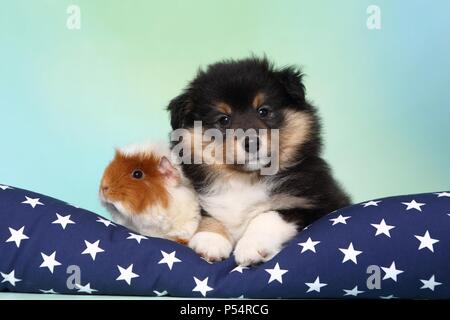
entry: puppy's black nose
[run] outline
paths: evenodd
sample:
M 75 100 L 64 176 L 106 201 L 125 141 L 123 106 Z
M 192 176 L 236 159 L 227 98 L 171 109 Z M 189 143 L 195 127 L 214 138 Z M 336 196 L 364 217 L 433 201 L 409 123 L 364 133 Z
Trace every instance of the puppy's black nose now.
M 250 137 L 245 137 L 243 144 L 244 144 L 244 149 L 248 154 L 249 152 L 254 153 L 258 151 L 260 147 L 260 139 L 256 136 L 252 136 Z

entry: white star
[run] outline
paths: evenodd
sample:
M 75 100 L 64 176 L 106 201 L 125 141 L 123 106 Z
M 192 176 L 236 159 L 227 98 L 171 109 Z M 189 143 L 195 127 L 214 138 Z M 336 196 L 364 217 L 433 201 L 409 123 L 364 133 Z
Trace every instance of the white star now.
M 391 294 L 392 295 L 384 296 L 380 296 L 381 299 L 394 299 L 398 298 L 396 297 L 395 296 Z
M 168 292 L 164 290 L 165 291 L 160 292 L 155 290 L 152 292 L 154 293 L 159 297 L 164 296 L 168 294 Z
M 361 254 L 364 251 L 359 251 L 354 249 L 352 242 L 351 242 L 348 247 L 347 249 L 341 248 L 338 249 L 343 253 L 344 253 L 344 257 L 342 263 L 344 263 L 349 260 L 350 260 L 356 264 L 357 264 L 357 256 Z
M 397 275 L 398 275 L 404 272 L 403 270 L 396 269 L 395 261 L 393 261 L 390 267 L 381 267 L 385 273 L 385 275 L 382 280 L 391 279 L 397 282 Z
M 10 187 L 5 185 L 0 185 L 0 189 L 2 189 L 4 191 L 8 189 L 14 189 Z
M 54 289 L 46 290 L 41 289 L 39 290 L 41 293 L 48 294 L 56 294 L 58 293 L 53 290 Z
M 95 221 L 101 223 L 102 223 L 107 227 L 111 226 L 109 225 L 116 226 L 114 223 L 109 220 L 104 219 L 100 217 L 97 217 L 99 218 Z
M 346 220 L 350 218 L 350 216 L 345 216 L 345 217 L 341 215 L 337 216 L 339 217 L 333 219 L 329 219 L 329 221 L 333 221 L 333 224 L 331 225 L 335 225 L 339 223 L 346 224 Z
M 196 284 L 195 288 L 191 291 L 195 292 L 193 291 L 199 292 L 205 297 L 207 292 L 213 290 L 213 288 L 209 287 L 208 284 L 208 278 L 207 276 L 204 280 L 200 280 L 195 277 L 193 277 Z
M 247 269 L 250 267 L 240 266 L 240 265 L 236 267 L 231 271 L 230 272 L 230 273 L 235 272 L 243 273 L 244 268 L 245 269 Z
M 325 286 L 327 286 L 327 284 L 325 283 L 320 283 L 320 279 L 318 275 L 317 277 L 313 283 L 304 283 L 310 288 L 306 291 L 307 293 L 310 292 L 315 291 L 320 293 L 320 289 Z
M 41 255 L 43 259 L 43 261 L 40 267 L 47 267 L 52 274 L 55 266 L 59 266 L 62 264 L 56 260 L 56 251 L 54 251 L 51 255 L 47 255 L 41 252 Z
M 45 205 L 39 201 L 41 199 L 39 198 L 30 198 L 26 196 L 25 195 L 26 200 L 20 203 L 24 204 L 28 204 L 33 208 L 34 208 L 38 205 Z
M 361 204 L 365 207 L 372 206 L 378 206 L 378 203 L 383 202 L 380 200 L 378 201 L 369 201 L 365 203 Z
M 436 276 L 432 275 L 429 280 L 424 280 L 420 279 L 420 280 L 423 284 L 423 286 L 419 289 L 429 289 L 433 291 L 434 291 L 436 285 L 437 286 L 442 285 L 442 283 L 435 281 L 435 277 Z
M 175 257 L 176 251 L 174 251 L 169 254 L 161 250 L 162 251 L 160 251 L 163 256 L 163 259 L 162 259 L 157 263 L 160 264 L 166 263 L 170 270 L 172 269 L 174 263 L 179 262 L 181 262 L 181 260 Z
M 104 252 L 104 250 L 103 249 L 99 247 L 99 244 L 100 240 L 95 241 L 97 242 L 91 243 L 85 240 L 86 249 L 81 253 L 84 254 L 90 254 L 93 260 L 95 261 L 96 255 L 98 253 Z
M 343 289 L 344 293 L 345 292 L 344 296 L 349 296 L 347 295 L 356 296 L 359 294 L 364 293 L 364 291 L 360 291 L 358 290 L 358 286 L 355 286 L 353 289 L 349 290 Z
M 385 234 L 386 236 L 391 237 L 390 234 L 390 230 L 394 228 L 395 228 L 395 226 L 389 225 L 388 226 L 383 218 L 379 224 L 372 224 L 370 225 L 376 228 L 376 232 L 375 236 L 377 236 L 381 234 Z
M 131 280 L 134 278 L 139 277 L 139 275 L 134 273 L 133 272 L 133 264 L 130 264 L 128 268 L 125 269 L 118 265 L 117 266 L 119 270 L 120 274 L 118 278 L 115 280 L 122 280 L 126 281 L 128 285 L 131 285 Z
M 140 245 L 141 240 L 145 239 L 149 239 L 147 237 L 137 234 L 129 232 L 129 234 L 130 236 L 126 238 L 128 239 L 132 239 L 136 240 Z
M 424 203 L 419 203 L 414 200 L 412 200 L 412 201 L 408 203 L 409 202 L 403 202 L 401 203 L 407 206 L 406 210 L 415 209 L 421 212 L 422 212 L 421 206 L 427 205 Z
M 88 283 L 84 286 L 80 285 L 81 284 L 76 284 L 77 289 L 78 287 L 78 292 L 81 293 L 85 293 L 92 294 L 94 292 L 99 291 L 90 287 L 90 283 Z
M 438 193 L 434 193 L 439 197 L 450 197 L 450 193 L 448 192 L 440 192 Z
M 23 280 L 16 278 L 15 277 L 15 270 L 12 270 L 9 274 L 5 274 L 1 272 L 0 271 L 0 275 L 4 278 L 3 279 L 1 283 L 8 282 L 13 286 L 17 285 L 16 284 L 16 282 L 19 282 Z
M 309 250 L 315 253 L 316 253 L 316 251 L 315 246 L 321 242 L 319 241 L 314 241 L 309 237 L 306 242 L 298 243 L 299 246 L 302 246 L 301 254 L 302 253 Z
M 24 232 L 25 225 L 23 227 L 18 230 L 17 230 L 10 228 L 9 229 L 11 236 L 5 241 L 8 242 L 15 242 L 15 243 L 18 249 L 19 248 L 22 240 L 25 240 L 30 238 L 22 232 Z
M 266 269 L 264 270 L 270 274 L 270 278 L 268 282 L 269 283 L 276 280 L 277 281 L 280 283 L 282 283 L 282 277 L 286 272 L 287 274 L 288 270 L 282 269 L 280 267 L 278 263 L 276 263 L 275 267 L 272 269 Z
M 441 240 L 431 238 L 429 233 L 427 229 L 425 233 L 423 236 L 414 235 L 420 242 L 420 244 L 418 250 L 420 250 L 424 248 L 428 248 L 431 252 L 434 252 L 434 248 L 433 245 Z
M 52 224 L 60 224 L 64 231 L 68 224 L 75 224 L 75 222 L 71 220 L 70 219 L 71 215 L 62 216 L 57 213 L 56 212 L 57 220 L 53 221 Z

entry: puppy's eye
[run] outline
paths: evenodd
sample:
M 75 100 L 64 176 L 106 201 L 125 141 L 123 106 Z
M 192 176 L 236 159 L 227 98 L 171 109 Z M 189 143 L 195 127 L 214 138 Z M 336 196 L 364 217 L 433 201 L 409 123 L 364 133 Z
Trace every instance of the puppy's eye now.
M 231 121 L 231 117 L 224 115 L 220 117 L 217 122 L 218 122 L 219 125 L 223 127 L 228 127 L 230 125 Z
M 259 108 L 258 109 L 257 111 L 260 118 L 267 118 L 265 117 L 269 116 L 270 112 L 269 108 L 267 106 L 263 106 Z
M 135 179 L 142 179 L 144 175 L 143 171 L 141 170 L 134 170 L 132 173 L 132 177 Z

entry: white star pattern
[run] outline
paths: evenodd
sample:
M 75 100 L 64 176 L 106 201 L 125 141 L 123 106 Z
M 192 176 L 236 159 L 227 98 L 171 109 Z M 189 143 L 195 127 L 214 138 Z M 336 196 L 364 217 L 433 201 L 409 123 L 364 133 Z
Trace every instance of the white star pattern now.
M 209 287 L 208 284 L 208 277 L 207 277 L 203 280 L 199 280 L 198 278 L 194 277 L 193 277 L 196 284 L 196 285 L 192 291 L 195 292 L 199 292 L 205 297 L 207 293 L 208 292 L 213 290 L 213 288 Z
M 414 235 L 420 242 L 420 244 L 418 250 L 420 250 L 424 248 L 428 248 L 431 252 L 434 252 L 434 248 L 433 245 L 438 242 L 439 242 L 439 240 L 431 238 L 431 237 L 428 230 L 426 230 L 425 234 L 422 236 Z
M 26 196 L 25 195 L 26 200 L 20 203 L 24 204 L 28 204 L 33 208 L 34 208 L 38 205 L 44 205 L 44 204 L 40 202 L 40 198 L 30 198 Z
M 242 274 L 244 269 L 249 269 L 249 267 L 238 265 L 240 266 L 236 266 L 232 271 L 231 269 L 230 273 L 234 272 L 238 272 Z
M 83 269 L 102 270 L 100 280 L 85 274 L 71 292 L 90 294 L 100 291 L 91 287 L 99 288 L 102 294 L 124 290 L 133 294 L 139 288 L 144 288 L 148 295 L 160 297 L 168 295 L 167 278 L 174 281 L 192 296 L 203 297 L 228 295 L 233 298 L 245 293 L 242 288 L 250 289 L 260 285 L 262 290 L 254 296 L 286 297 L 285 289 L 301 285 L 299 298 L 316 297 L 354 297 L 390 299 L 405 298 L 415 295 L 428 299 L 446 299 L 448 284 L 442 272 L 449 237 L 443 231 L 450 218 L 450 192 L 439 192 L 417 195 L 401 196 L 369 201 L 352 206 L 351 210 L 343 209 L 332 212 L 333 219 L 329 216 L 313 226 L 303 236 L 297 237 L 284 248 L 285 252 L 277 260 L 258 266 L 242 266 L 226 262 L 227 268 L 217 269 L 202 263 L 199 256 L 183 251 L 178 245 L 165 241 L 155 244 L 152 238 L 122 227 L 112 220 L 72 208 L 60 201 L 35 193 L 0 185 L 0 285 L 11 291 L 29 290 L 46 294 L 59 294 L 63 287 L 55 285 L 58 278 L 64 275 L 66 266 L 76 265 Z M 366 261 L 381 267 L 382 281 L 388 285 L 377 293 L 364 289 Z M 222 276 L 236 288 L 229 291 L 221 284 Z M 336 267 L 331 276 L 326 273 L 327 268 L 319 263 L 324 262 Z M 158 259 L 154 254 L 144 254 L 150 250 L 160 250 L 162 256 Z M 34 277 L 48 278 L 47 285 L 34 281 Z M 290 264 L 291 259 L 301 259 L 299 268 Z M 315 232 L 323 227 L 330 231 L 329 235 Z M 16 254 L 29 257 L 15 262 Z M 130 252 L 122 252 L 121 244 L 130 248 Z M 406 292 L 400 289 L 405 285 L 412 289 Z M 6 259 L 2 259 L 2 250 L 7 250 Z M 302 272 L 302 266 L 308 266 L 308 272 Z M 335 282 L 336 277 L 341 277 L 342 281 Z M 136 257 L 135 261 L 127 260 Z M 156 271 L 149 274 L 148 270 Z
M 83 254 L 87 254 L 91 255 L 93 261 L 95 261 L 95 260 L 97 253 L 105 252 L 104 251 L 103 249 L 99 247 L 99 244 L 100 240 L 95 241 L 97 242 L 91 243 L 85 240 L 86 249 L 81 253 Z
M 0 274 L 3 278 L 4 279 L 0 282 L 3 283 L 8 282 L 13 286 L 17 285 L 16 284 L 16 282 L 19 282 L 23 280 L 16 278 L 15 277 L 15 270 L 12 270 L 11 272 L 7 274 L 0 272 Z
M 56 212 L 57 220 L 53 221 L 52 224 L 60 224 L 64 231 L 68 224 L 75 224 L 75 222 L 71 220 L 70 219 L 71 215 L 62 216 L 57 213 Z
M 338 249 L 343 253 L 344 253 L 344 257 L 342 263 L 344 263 L 349 260 L 356 264 L 357 264 L 357 256 L 361 254 L 364 251 L 361 251 L 355 250 L 352 243 L 350 243 L 347 249 L 341 248 Z
M 350 216 L 345 216 L 339 215 L 338 217 L 333 219 L 330 219 L 328 220 L 333 222 L 332 224 L 333 226 L 340 223 L 341 224 L 347 224 L 346 221 L 346 220 L 350 218 Z
M 438 192 L 440 193 L 434 193 L 439 197 L 437 198 L 444 197 L 450 197 L 450 192 Z
M 104 219 L 100 217 L 97 217 L 99 218 L 95 221 L 101 223 L 102 223 L 107 227 L 111 226 L 109 225 L 113 226 L 117 226 L 114 223 L 109 220 Z
M 24 234 L 24 230 L 25 226 L 24 226 L 17 230 L 16 230 L 12 228 L 9 228 L 11 235 L 6 241 L 7 242 L 15 242 L 15 243 L 18 249 L 19 248 L 22 240 L 26 240 L 30 238 L 28 236 Z
M 175 253 L 176 255 L 176 251 L 174 251 L 169 254 L 161 250 L 162 251 L 160 251 L 163 256 L 163 259 L 162 259 L 157 263 L 160 264 L 166 263 L 169 268 L 169 270 L 172 270 L 173 264 L 181 261 L 180 259 L 176 258 Z
M 130 232 L 129 233 L 130 236 L 126 238 L 128 239 L 132 239 L 136 240 L 140 245 L 141 241 L 141 240 L 148 239 L 147 237 L 137 234 Z
M 404 272 L 403 270 L 396 269 L 395 261 L 393 261 L 390 267 L 381 267 L 385 274 L 382 280 L 391 279 L 397 282 L 397 275 L 398 275 Z
M 298 243 L 299 246 L 303 246 L 302 247 L 301 253 L 308 251 L 308 250 L 313 252 L 316 253 L 316 251 L 315 246 L 321 242 L 319 241 L 314 241 L 309 237 L 306 242 Z
M 377 206 L 378 208 L 378 203 L 383 202 L 380 200 L 378 201 L 369 201 L 365 203 L 361 204 L 365 207 L 364 208 L 371 206 Z
M 375 236 L 377 236 L 383 234 L 390 238 L 391 237 L 390 232 L 391 229 L 395 228 L 395 226 L 389 225 L 388 226 L 383 218 L 379 224 L 372 224 L 370 225 L 377 229 L 376 230 Z
M 355 286 L 353 289 L 349 290 L 343 289 L 344 293 L 345 292 L 344 296 L 358 296 L 358 294 L 360 294 L 364 293 L 364 291 L 360 291 L 358 290 L 358 286 Z
M 434 291 L 435 287 L 441 285 L 442 285 L 442 283 L 435 281 L 435 275 L 432 275 L 429 280 L 419 280 L 421 281 L 423 285 L 420 289 L 429 289 L 432 291 Z
M 270 283 L 275 280 L 282 284 L 282 277 L 286 272 L 287 274 L 288 270 L 281 269 L 278 262 L 273 269 L 265 269 L 266 272 L 270 274 L 270 278 L 268 281 L 268 283 Z
M 62 264 L 56 260 L 56 251 L 54 251 L 51 255 L 47 255 L 41 252 L 41 255 L 43 259 L 43 261 L 40 267 L 47 267 L 51 273 L 53 273 L 56 266 L 60 266 Z
M 76 286 L 78 289 L 78 293 L 83 293 L 92 294 L 93 292 L 97 292 L 98 290 L 91 288 L 90 283 L 88 283 L 84 286 L 80 285 L 81 284 L 76 284 Z
M 134 273 L 133 270 L 133 264 L 130 264 L 128 268 L 126 268 L 126 269 L 118 265 L 117 266 L 119 270 L 120 274 L 118 278 L 116 279 L 117 281 L 121 280 L 125 281 L 128 285 L 131 285 L 131 282 L 133 278 L 135 278 L 139 277 L 139 275 Z
M 409 202 L 403 202 L 401 203 L 407 206 L 406 210 L 409 210 L 414 209 L 419 211 L 422 212 L 422 211 L 421 207 L 427 204 L 423 203 L 419 203 L 414 200 L 412 200 L 412 201 L 408 203 Z
M 310 283 L 304 283 L 309 287 L 308 290 L 306 292 L 308 293 L 314 291 L 320 293 L 321 288 L 328 285 L 326 283 L 322 283 L 321 284 L 320 279 L 318 275 L 314 282 Z
M 165 296 L 169 293 L 168 292 L 164 290 L 165 291 L 160 292 L 156 290 L 154 290 L 153 293 L 154 293 L 159 297 Z

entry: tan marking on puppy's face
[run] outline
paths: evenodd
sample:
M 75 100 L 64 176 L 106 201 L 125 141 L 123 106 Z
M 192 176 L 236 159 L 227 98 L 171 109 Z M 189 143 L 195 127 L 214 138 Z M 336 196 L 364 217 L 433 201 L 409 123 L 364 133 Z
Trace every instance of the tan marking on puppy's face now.
M 224 102 L 218 102 L 214 104 L 218 111 L 224 114 L 230 115 L 232 113 L 232 109 L 230 105 Z
M 252 103 L 252 107 L 255 109 L 257 109 L 262 106 L 265 102 L 266 96 L 263 92 L 258 92 L 255 96 Z
M 304 143 L 310 138 L 313 120 L 311 115 L 305 112 L 292 110 L 293 109 L 287 109 L 284 113 L 284 125 L 280 128 L 279 151 L 279 163 L 281 169 L 291 166 L 299 159 L 298 153 Z

